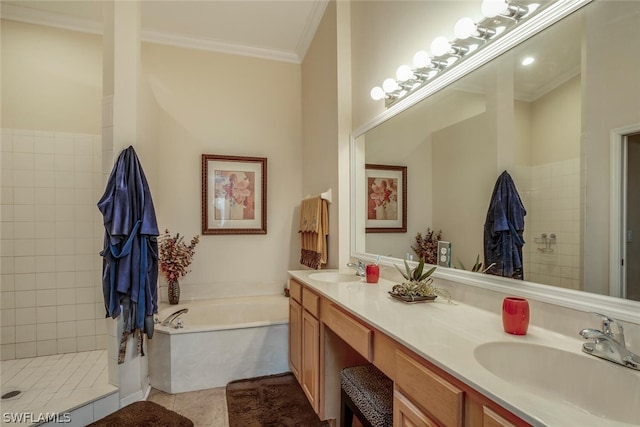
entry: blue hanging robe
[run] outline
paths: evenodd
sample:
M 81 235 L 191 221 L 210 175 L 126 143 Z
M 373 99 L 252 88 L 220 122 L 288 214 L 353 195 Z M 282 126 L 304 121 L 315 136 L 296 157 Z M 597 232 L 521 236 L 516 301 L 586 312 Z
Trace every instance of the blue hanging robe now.
M 505 170 L 497 180 L 495 185 L 484 225 L 484 250 L 485 266 L 494 265 L 488 269 L 486 273 L 522 280 L 524 279 L 522 254 L 524 225 L 524 219 L 526 212 L 515 185 L 510 175 Z
M 134 334 L 137 339 L 138 353 L 142 354 L 142 337 L 144 332 L 150 339 L 154 333 L 153 315 L 157 313 L 157 293 L 158 261 L 157 238 L 159 234 L 154 207 L 148 183 L 134 148 L 130 146 L 121 152 L 111 173 L 104 194 L 97 205 L 102 214 L 105 229 L 104 248 L 100 254 L 103 258 L 103 273 L 102 282 L 106 314 L 114 319 L 123 314 L 123 333 L 120 344 L 119 363 L 123 363 L 128 335 Z

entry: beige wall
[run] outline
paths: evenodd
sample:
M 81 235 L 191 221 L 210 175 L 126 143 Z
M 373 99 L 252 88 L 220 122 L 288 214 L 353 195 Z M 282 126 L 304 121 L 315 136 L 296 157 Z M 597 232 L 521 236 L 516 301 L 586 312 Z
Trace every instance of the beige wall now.
M 102 42 L 99 36 L 3 20 L 1 24 L 2 54 L 2 102 L 1 119 L 3 128 L 22 129 L 96 134 L 100 134 L 101 128 L 102 62 Z
M 580 156 L 581 102 L 581 80 L 579 74 L 531 104 L 531 125 L 530 129 L 532 142 L 530 148 L 531 164 L 534 165 L 575 158 Z
M 640 73 L 640 55 L 629 55 L 629 46 L 640 46 L 640 34 L 637 30 L 638 2 L 595 2 L 589 6 L 587 25 L 593 26 L 585 38 L 583 85 L 582 136 L 584 183 L 586 187 L 584 235 L 584 259 L 590 260 L 585 265 L 584 277 L 586 290 L 594 292 L 607 292 L 609 280 L 609 214 L 611 199 L 610 194 L 610 133 L 612 129 L 633 124 L 640 125 L 640 81 L 637 77 Z
M 268 233 L 264 235 L 219 235 L 202 237 L 195 256 L 191 272 L 180 281 L 184 289 L 192 288 L 195 295 L 223 296 L 250 292 L 278 292 L 286 283 L 286 270 L 298 267 L 293 241 L 297 234 L 293 223 L 298 220 L 294 213 L 302 195 L 301 157 L 300 66 L 293 64 L 151 44 L 142 44 L 142 65 L 161 110 L 158 121 L 158 139 L 155 144 L 157 166 L 154 199 L 160 228 L 190 236 L 200 234 L 201 216 L 201 153 L 268 158 L 268 200 L 267 209 Z
M 302 170 L 302 195 L 316 195 L 331 188 L 334 193 L 334 203 L 330 204 L 329 215 L 330 227 L 328 265 L 333 268 L 339 267 L 338 252 L 338 190 L 339 186 L 338 169 L 338 143 L 339 133 L 338 88 L 337 4 L 331 0 L 328 5 L 315 36 L 302 64 L 302 138 L 301 142 L 302 154 L 301 160 Z M 300 248 L 297 241 L 294 248 Z

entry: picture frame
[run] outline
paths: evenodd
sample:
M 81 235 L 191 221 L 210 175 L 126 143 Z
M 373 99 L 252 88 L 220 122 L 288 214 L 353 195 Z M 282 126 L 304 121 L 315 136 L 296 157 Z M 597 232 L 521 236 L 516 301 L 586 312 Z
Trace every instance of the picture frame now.
M 365 206 L 367 206 L 365 223 L 366 233 L 406 233 L 407 229 L 407 166 L 365 164 L 366 196 Z
M 267 234 L 267 158 L 202 154 L 202 235 L 239 234 Z

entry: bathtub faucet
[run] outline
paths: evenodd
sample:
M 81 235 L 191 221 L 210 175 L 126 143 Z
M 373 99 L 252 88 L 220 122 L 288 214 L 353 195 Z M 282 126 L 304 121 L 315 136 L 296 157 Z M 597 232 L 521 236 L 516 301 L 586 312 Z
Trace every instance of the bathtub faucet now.
M 164 321 L 161 322 L 161 326 L 168 326 L 173 325 L 173 321 L 175 320 L 181 315 L 188 312 L 190 310 L 187 308 L 183 308 L 175 312 L 166 317 Z M 177 325 L 176 328 L 178 327 Z

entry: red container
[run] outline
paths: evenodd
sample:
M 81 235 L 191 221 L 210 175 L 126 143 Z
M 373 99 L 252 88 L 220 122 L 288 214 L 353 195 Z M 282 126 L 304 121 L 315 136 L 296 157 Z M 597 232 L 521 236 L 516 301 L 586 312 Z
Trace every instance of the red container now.
M 527 299 L 516 297 L 507 297 L 503 299 L 502 314 L 503 325 L 505 332 L 516 335 L 526 335 L 528 329 L 530 314 L 529 305 Z
M 366 266 L 366 279 L 367 283 L 377 283 L 379 279 L 379 266 L 376 264 L 370 264 Z

